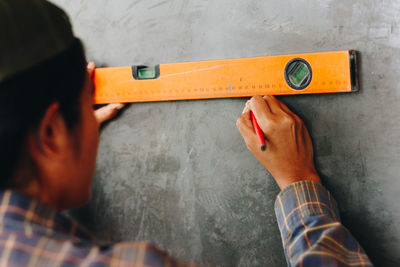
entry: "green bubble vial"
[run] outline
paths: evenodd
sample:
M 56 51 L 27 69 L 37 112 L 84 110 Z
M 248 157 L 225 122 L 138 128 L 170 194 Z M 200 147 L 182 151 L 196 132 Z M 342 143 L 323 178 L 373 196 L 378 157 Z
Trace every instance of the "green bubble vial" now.
M 310 71 L 308 67 L 305 63 L 301 62 L 297 61 L 299 62 L 295 62 L 295 64 L 288 74 L 288 77 L 291 83 L 297 87 L 300 87 L 305 80 L 310 76 Z
M 156 76 L 156 72 L 154 68 L 140 68 L 142 69 L 138 69 L 138 74 L 137 76 L 141 79 L 154 79 Z

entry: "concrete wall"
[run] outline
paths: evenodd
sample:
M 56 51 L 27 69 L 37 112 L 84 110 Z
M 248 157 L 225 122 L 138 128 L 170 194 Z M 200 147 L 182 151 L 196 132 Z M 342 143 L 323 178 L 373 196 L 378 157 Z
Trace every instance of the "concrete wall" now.
M 284 1 L 192 0 L 144 0 L 87 1 L 53 0 L 69 12 L 76 33 L 86 44 L 88 59 L 110 66 L 230 58 L 345 49 L 358 49 L 361 53 L 361 92 L 354 94 L 280 97 L 306 121 L 314 141 L 318 169 L 326 186 L 331 190 L 341 209 L 343 222 L 359 240 L 377 266 L 400 266 L 400 181 L 399 177 L 400 163 L 399 81 L 400 49 L 400 2 L 387 0 L 311 0 Z M 75 212 L 77 217 L 104 240 L 150 240 L 177 257 L 205 265 L 220 266 L 285 266 L 284 259 L 273 207 L 278 190 L 271 177 L 246 149 L 235 127 L 236 118 L 240 116 L 245 99 L 225 99 L 221 100 L 131 104 L 119 118 L 105 126 L 102 132 L 92 200 L 87 206 Z

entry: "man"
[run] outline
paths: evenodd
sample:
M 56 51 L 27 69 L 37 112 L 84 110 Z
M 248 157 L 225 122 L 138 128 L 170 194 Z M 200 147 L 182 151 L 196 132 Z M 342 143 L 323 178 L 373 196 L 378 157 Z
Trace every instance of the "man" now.
M 99 124 L 114 115 L 123 105 L 110 105 L 93 112 L 93 89 L 90 77 L 95 65 L 90 64 L 87 72 L 83 49 L 80 41 L 74 37 L 67 16 L 58 8 L 43 0 L 0 0 L 0 169 L 1 173 L 0 186 L 0 266 L 176 266 L 182 264 L 150 244 L 139 242 L 126 242 L 100 246 L 92 235 L 74 221 L 62 215 L 59 211 L 79 206 L 88 201 L 90 196 L 90 186 L 94 170 L 99 134 Z M 256 96 L 247 103 L 242 115 L 237 122 L 237 126 L 251 152 L 271 173 L 282 190 L 276 200 L 275 210 L 281 233 L 288 266 L 371 266 L 370 261 L 358 243 L 341 223 L 336 203 L 326 189 L 322 185 L 314 165 L 311 139 L 301 119 L 290 111 L 282 102 L 271 96 L 262 97 Z M 267 151 L 260 151 L 250 118 L 250 109 L 254 113 L 267 140 Z

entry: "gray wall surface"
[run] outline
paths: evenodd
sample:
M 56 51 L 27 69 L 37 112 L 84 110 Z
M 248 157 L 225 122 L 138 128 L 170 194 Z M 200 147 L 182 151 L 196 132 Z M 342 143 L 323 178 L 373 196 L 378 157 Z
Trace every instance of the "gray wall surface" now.
M 346 49 L 355 49 L 361 52 L 361 92 L 353 94 L 293 96 L 279 97 L 306 121 L 314 142 L 317 166 L 324 183 L 338 201 L 343 222 L 360 242 L 377 266 L 399 266 L 400 262 L 400 115 L 400 70 L 400 1 L 380 0 L 301 0 L 291 1 L 269 0 L 263 1 L 213 0 L 117 0 L 113 1 L 99 0 L 53 0 L 69 13 L 76 33 L 85 42 L 88 58 L 100 65 L 114 66 L 231 58 Z M 244 105 L 245 99 L 209 100 L 132 104 L 115 120 L 107 124 L 102 130 L 92 199 L 88 205 L 74 212 L 81 221 L 102 239 L 108 241 L 131 240 L 147 240 L 155 243 L 176 257 L 203 265 L 218 266 L 284 266 L 285 262 L 273 208 L 274 201 L 279 191 L 272 178 L 247 150 L 235 126 L 235 122 Z

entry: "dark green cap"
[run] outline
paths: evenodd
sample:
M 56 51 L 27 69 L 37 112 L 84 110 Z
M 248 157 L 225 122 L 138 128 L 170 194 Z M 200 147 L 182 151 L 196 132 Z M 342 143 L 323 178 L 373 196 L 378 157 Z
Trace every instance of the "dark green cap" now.
M 61 9 L 50 3 L 44 0 L 0 0 L 0 83 L 11 77 L 38 65 L 64 51 L 70 46 L 75 38 L 73 34 L 71 25 L 67 16 Z

